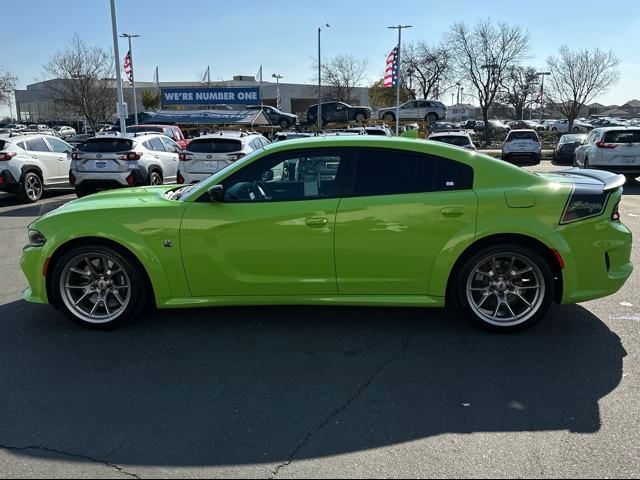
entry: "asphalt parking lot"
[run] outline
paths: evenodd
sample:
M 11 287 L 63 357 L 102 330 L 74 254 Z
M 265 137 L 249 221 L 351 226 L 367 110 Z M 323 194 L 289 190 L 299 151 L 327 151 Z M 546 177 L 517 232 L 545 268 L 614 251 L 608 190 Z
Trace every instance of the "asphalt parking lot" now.
M 0 472 L 3 477 L 61 478 L 230 477 L 276 478 L 301 477 L 634 477 L 640 476 L 640 272 L 616 296 L 584 305 L 555 307 L 543 323 L 519 335 L 492 335 L 477 329 L 445 310 L 344 308 L 225 308 L 197 311 L 156 312 L 129 327 L 115 332 L 89 332 L 76 327 L 51 308 L 22 303 L 19 292 L 27 285 L 17 265 L 29 221 L 75 196 L 54 194 L 35 206 L 18 205 L 12 197 L 0 194 L 0 411 Z M 640 183 L 627 187 L 621 211 L 625 222 L 640 238 Z M 633 260 L 640 266 L 640 250 L 636 244 Z

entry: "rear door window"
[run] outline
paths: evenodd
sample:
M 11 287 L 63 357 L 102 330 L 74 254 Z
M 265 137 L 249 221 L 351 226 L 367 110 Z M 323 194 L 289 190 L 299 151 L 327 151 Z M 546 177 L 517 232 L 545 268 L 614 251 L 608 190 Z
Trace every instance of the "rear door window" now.
M 159 152 L 164 152 L 166 151 L 163 143 L 158 136 L 148 140 L 152 150 Z
M 430 155 L 387 149 L 363 149 L 358 152 L 357 164 L 353 189 L 353 196 L 374 196 L 395 195 L 469 189 L 473 188 L 473 170 L 470 166 L 451 160 Z
M 228 153 L 237 152 L 242 150 L 242 143 L 240 140 L 224 138 L 215 138 L 211 139 L 204 139 L 200 140 L 196 139 L 191 142 L 188 147 L 188 150 L 193 153 Z
M 604 143 L 611 144 L 625 144 L 640 143 L 640 130 L 634 130 L 626 131 L 623 130 L 619 131 L 610 131 L 605 134 Z
M 133 141 L 127 139 L 113 138 L 101 138 L 99 139 L 89 139 L 83 144 L 78 147 L 79 151 L 90 153 L 110 153 L 121 152 L 131 150 L 133 145 Z
M 40 152 L 50 152 L 50 150 L 46 142 L 41 138 L 36 138 L 38 139 L 34 139 L 26 141 L 26 144 L 29 145 L 29 150 Z

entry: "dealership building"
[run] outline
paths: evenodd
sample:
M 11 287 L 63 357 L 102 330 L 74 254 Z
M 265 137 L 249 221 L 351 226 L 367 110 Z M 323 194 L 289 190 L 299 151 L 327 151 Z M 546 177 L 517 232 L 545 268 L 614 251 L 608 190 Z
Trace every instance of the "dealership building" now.
M 165 92 L 194 91 L 232 87 L 239 89 L 255 90 L 262 93 L 262 102 L 266 105 L 276 106 L 279 90 L 281 110 L 296 114 L 302 118 L 309 106 L 317 103 L 318 91 L 317 85 L 303 84 L 265 82 L 261 85 L 253 76 L 235 76 L 233 80 L 207 83 L 197 82 L 160 82 L 159 86 L 163 94 L 160 98 L 166 98 Z M 24 90 L 15 90 L 16 111 L 19 121 L 41 123 L 47 122 L 76 121 L 81 119 L 77 112 L 59 100 L 64 80 L 54 79 L 28 85 Z M 223 100 L 215 102 L 211 99 L 199 103 L 195 101 L 162 105 L 162 109 L 185 109 L 194 110 L 215 108 L 215 103 L 222 104 L 227 103 Z M 158 85 L 153 82 L 136 82 L 136 92 L 138 111 L 145 111 L 141 100 L 144 91 L 158 92 Z M 351 104 L 356 105 L 369 106 L 368 87 L 355 87 L 352 92 Z M 129 104 L 129 114 L 133 113 L 133 89 L 125 81 L 124 88 L 125 101 Z M 330 92 L 330 87 L 323 85 L 323 93 Z M 251 103 L 260 103 L 259 93 L 256 101 Z M 202 99 L 204 94 L 197 97 Z M 114 90 L 116 85 L 114 80 Z

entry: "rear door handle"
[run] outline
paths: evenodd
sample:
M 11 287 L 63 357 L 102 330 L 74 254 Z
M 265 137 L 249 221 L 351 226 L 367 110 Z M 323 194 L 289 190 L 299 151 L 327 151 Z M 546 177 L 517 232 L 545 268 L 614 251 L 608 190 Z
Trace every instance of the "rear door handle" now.
M 307 218 L 305 222 L 307 226 L 314 228 L 327 226 L 326 225 L 328 224 L 328 219 L 324 217 L 310 217 L 312 218 Z
M 446 217 L 459 217 L 465 214 L 465 208 L 463 207 L 446 207 L 441 209 L 441 214 Z

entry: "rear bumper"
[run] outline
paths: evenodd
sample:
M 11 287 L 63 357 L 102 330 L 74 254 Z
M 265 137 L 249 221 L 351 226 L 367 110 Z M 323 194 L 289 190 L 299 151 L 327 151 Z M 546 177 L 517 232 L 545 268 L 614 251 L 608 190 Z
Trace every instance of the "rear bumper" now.
M 142 186 L 148 184 L 148 175 L 138 170 L 130 170 L 125 172 L 113 173 L 82 172 L 74 171 L 70 173 L 75 179 L 74 183 L 76 187 L 86 187 L 98 189 L 107 189 L 122 188 L 134 186 Z
M 184 180 L 184 184 L 195 184 L 205 180 L 212 176 L 216 172 L 212 173 L 207 173 L 203 174 L 199 173 L 191 173 L 180 171 L 178 173 L 179 178 L 181 175 Z
M 502 159 L 507 162 L 519 165 L 536 165 L 540 164 L 541 160 L 541 153 L 526 152 L 522 152 L 512 153 L 503 152 Z
M 632 243 L 632 233 L 623 223 L 610 221 L 606 215 L 602 220 L 581 222 L 562 227 L 546 240 L 559 251 L 565 262 L 563 273 L 563 304 L 572 304 L 588 301 L 613 295 L 621 289 L 631 275 L 634 268 L 631 261 Z M 606 211 L 613 209 L 612 205 Z
M 589 162 L 589 168 L 591 169 L 602 170 L 618 174 L 623 174 L 627 175 L 632 174 L 636 174 L 640 177 L 640 165 L 595 165 Z
M 0 191 L 11 193 L 16 193 L 19 189 L 19 179 L 15 178 L 11 171 L 7 170 L 3 170 L 5 171 L 0 171 Z

